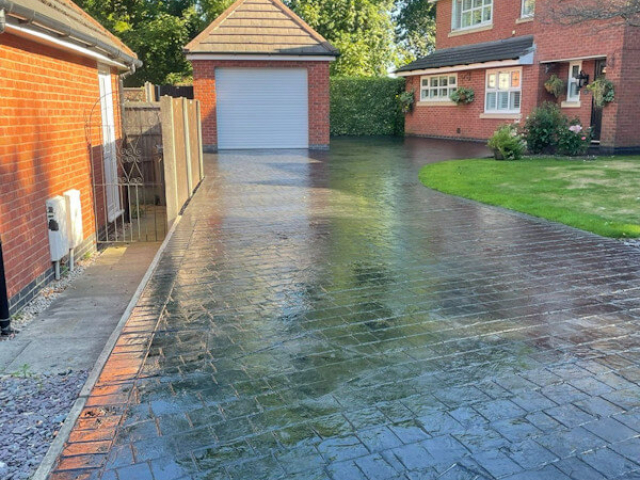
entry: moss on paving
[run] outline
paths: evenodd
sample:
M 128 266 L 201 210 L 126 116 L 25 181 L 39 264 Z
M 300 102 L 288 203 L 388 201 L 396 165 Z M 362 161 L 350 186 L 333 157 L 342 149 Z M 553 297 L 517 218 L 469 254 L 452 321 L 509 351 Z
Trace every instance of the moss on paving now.
M 560 159 L 548 157 L 535 157 L 517 161 L 496 161 L 492 159 L 475 159 L 450 161 L 426 165 L 420 172 L 420 179 L 427 187 L 446 193 L 475 200 L 484 203 L 503 207 L 568 225 L 604 236 L 615 238 L 640 238 L 640 157 L 605 157 L 593 159 Z

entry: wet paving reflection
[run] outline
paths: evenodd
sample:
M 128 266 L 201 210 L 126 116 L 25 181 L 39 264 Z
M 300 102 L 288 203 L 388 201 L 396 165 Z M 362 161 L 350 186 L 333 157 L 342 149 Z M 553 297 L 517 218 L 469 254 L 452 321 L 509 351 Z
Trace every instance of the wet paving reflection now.
M 485 155 L 484 146 L 422 139 L 336 139 L 329 151 L 228 152 L 207 156 L 207 177 L 189 207 L 138 308 L 159 319 L 140 372 L 131 383 L 132 393 L 104 467 L 92 473 L 94 477 L 128 479 L 336 479 L 618 478 L 640 469 L 640 431 L 639 254 L 616 242 L 430 191 L 418 183 L 417 170 L 428 161 Z

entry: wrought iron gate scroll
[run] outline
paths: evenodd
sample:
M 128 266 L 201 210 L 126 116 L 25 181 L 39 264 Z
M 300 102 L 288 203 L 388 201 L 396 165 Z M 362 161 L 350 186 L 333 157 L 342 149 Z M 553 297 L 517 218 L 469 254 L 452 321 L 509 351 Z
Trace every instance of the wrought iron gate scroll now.
M 167 228 L 166 203 L 164 183 L 161 118 L 159 104 L 151 103 L 136 103 L 126 104 L 119 109 L 122 116 L 122 126 L 105 124 L 101 112 L 102 96 L 96 102 L 88 118 L 87 133 L 91 159 L 97 243 L 149 241 L 161 241 L 165 236 Z M 104 153 L 111 147 L 116 153 L 113 165 L 108 165 L 108 156 Z M 116 132 L 115 146 L 108 146 L 110 129 Z

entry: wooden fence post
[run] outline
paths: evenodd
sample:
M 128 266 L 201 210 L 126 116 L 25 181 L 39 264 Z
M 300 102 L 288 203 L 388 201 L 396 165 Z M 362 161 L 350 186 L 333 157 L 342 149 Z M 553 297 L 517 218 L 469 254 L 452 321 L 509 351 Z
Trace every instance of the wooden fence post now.
M 199 169 L 199 180 L 202 180 L 204 177 L 203 152 L 202 127 L 201 116 L 200 103 L 199 99 L 195 101 L 196 109 L 196 115 L 198 143 Z
M 191 132 L 189 126 L 189 105 L 187 100 L 185 97 L 181 97 L 182 105 L 182 116 L 184 137 L 186 169 L 188 188 L 188 198 L 191 198 L 194 189 L 191 164 L 192 160 L 191 153 L 191 141 L 190 143 Z
M 160 100 L 161 110 L 163 157 L 165 185 L 165 191 L 167 207 L 167 222 L 169 229 L 179 213 L 181 207 L 178 196 L 178 190 L 177 186 L 178 178 L 176 168 L 175 130 L 174 123 L 173 98 L 164 95 Z

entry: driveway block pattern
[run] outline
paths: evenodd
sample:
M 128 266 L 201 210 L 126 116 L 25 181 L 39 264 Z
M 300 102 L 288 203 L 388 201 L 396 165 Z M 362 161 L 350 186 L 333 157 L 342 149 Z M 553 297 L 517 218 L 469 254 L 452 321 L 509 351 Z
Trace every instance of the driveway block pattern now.
M 97 384 L 51 479 L 183 480 L 188 479 L 250 480 L 287 478 L 291 480 L 634 479 L 640 477 L 640 252 L 623 244 L 543 221 L 429 191 L 417 182 L 417 169 L 428 161 L 481 154 L 477 146 L 416 139 L 388 140 L 335 140 L 330 152 L 230 152 L 207 157 L 207 177 L 188 208 L 159 266 L 126 327 Z

